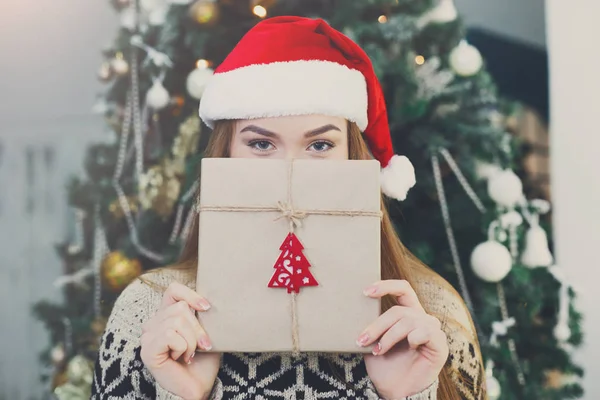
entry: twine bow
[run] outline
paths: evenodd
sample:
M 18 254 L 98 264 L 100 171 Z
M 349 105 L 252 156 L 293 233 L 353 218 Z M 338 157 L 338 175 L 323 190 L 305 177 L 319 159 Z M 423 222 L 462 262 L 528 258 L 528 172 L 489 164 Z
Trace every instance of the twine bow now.
M 302 227 L 302 221 L 307 215 L 306 211 L 295 210 L 290 202 L 286 202 L 278 201 L 277 206 L 281 213 L 282 214 L 275 218 L 275 221 L 279 220 L 283 218 L 288 218 L 290 225 L 290 233 L 295 229 L 293 228 L 298 228 Z

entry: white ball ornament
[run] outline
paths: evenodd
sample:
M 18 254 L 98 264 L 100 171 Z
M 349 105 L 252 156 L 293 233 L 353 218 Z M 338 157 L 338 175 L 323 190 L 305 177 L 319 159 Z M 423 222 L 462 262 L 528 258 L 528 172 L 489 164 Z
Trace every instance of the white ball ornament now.
M 186 86 L 188 93 L 194 98 L 199 100 L 201 98 L 207 83 L 213 74 L 214 70 L 210 68 L 196 68 L 189 74 L 187 79 Z
M 161 109 L 165 107 L 169 104 L 170 100 L 170 96 L 168 92 L 164 87 L 160 81 L 155 81 L 152 87 L 147 93 L 146 98 L 146 102 L 148 106 L 155 110 Z
M 452 68 L 455 73 L 461 76 L 466 77 L 472 76 L 478 73 L 481 69 L 483 65 L 483 58 L 477 48 L 469 44 L 465 41 L 462 41 L 459 45 L 452 50 L 449 57 L 449 61 Z
M 474 272 L 479 278 L 485 281 L 493 283 L 499 282 L 507 276 L 511 269 L 512 265 L 512 258 L 508 249 L 500 243 L 493 240 L 489 240 L 476 246 L 471 255 L 470 263 Z
M 519 177 L 511 170 L 505 170 L 495 174 L 488 179 L 488 194 L 497 204 L 509 208 L 515 206 L 519 201 L 523 194 L 523 186 Z

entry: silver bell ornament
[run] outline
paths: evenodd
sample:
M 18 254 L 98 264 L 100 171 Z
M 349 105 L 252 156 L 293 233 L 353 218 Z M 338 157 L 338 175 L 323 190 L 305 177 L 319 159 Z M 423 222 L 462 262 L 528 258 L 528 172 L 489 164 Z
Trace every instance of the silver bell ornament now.
M 539 225 L 538 216 L 534 215 L 531 219 L 531 225 L 525 236 L 525 247 L 521 259 L 522 264 L 530 268 L 543 267 L 547 267 L 553 264 L 554 259 L 549 249 L 547 236 L 545 230 Z

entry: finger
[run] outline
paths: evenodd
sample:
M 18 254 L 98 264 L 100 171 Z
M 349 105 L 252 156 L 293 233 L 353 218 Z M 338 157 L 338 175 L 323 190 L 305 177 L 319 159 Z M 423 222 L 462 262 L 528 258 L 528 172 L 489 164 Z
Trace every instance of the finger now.
M 400 320 L 407 318 L 417 318 L 420 312 L 413 308 L 402 306 L 393 306 L 382 314 L 361 333 L 357 340 L 357 344 L 360 346 L 366 346 L 371 344 L 380 338 L 380 337 Z
M 178 282 L 172 282 L 163 295 L 161 306 L 161 310 L 180 301 L 185 301 L 193 308 L 199 311 L 207 311 L 211 306 L 207 300 L 196 292 L 188 287 Z
M 160 330 L 166 320 L 172 317 L 180 315 L 189 319 L 195 329 L 200 328 L 200 324 L 195 314 L 195 310 L 191 308 L 187 302 L 183 301 L 179 301 L 158 312 L 154 317 L 145 323 L 142 327 L 142 332 L 151 332 L 155 330 Z M 201 334 L 199 330 L 197 334 Z
M 424 346 L 435 353 L 441 353 L 446 352 L 448 347 L 447 338 L 444 332 L 433 328 L 429 326 L 421 326 L 411 331 L 407 336 L 407 340 L 410 348 L 416 349 L 420 346 Z
M 418 328 L 420 322 L 412 318 L 403 318 L 391 326 L 383 335 L 373 349 L 373 355 L 381 355 L 385 353 L 397 344 L 406 339 L 409 333 Z
M 147 354 L 149 354 L 153 357 L 160 358 L 159 356 L 163 354 L 170 354 L 176 361 L 187 349 L 188 345 L 186 340 L 172 328 L 168 328 L 161 334 L 157 335 L 148 341 L 147 350 Z
M 375 283 L 364 290 L 364 294 L 369 297 L 380 298 L 386 295 L 391 295 L 396 297 L 399 305 L 416 308 L 422 310 L 423 308 L 416 293 L 408 281 L 404 280 L 384 280 Z
M 165 333 L 171 330 L 175 330 L 180 335 L 184 338 L 187 344 L 186 349 L 184 352 L 184 361 L 188 364 L 198 345 L 199 337 L 197 336 L 191 322 L 183 316 L 174 316 L 164 321 L 164 331 Z M 177 354 L 179 355 L 173 359 L 177 360 L 182 354 Z

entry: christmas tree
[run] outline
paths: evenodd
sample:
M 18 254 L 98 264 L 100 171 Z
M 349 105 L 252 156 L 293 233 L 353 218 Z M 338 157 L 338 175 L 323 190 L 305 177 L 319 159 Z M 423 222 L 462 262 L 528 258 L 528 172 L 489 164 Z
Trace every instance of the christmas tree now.
M 294 233 L 290 233 L 286 238 L 280 247 L 281 253 L 274 266 L 275 271 L 267 287 L 278 288 L 287 288 L 288 293 L 294 292 L 299 293 L 301 287 L 306 286 L 317 286 L 318 283 L 309 270 L 310 264 L 302 252 L 304 248 Z
M 490 399 L 558 399 L 582 397 L 582 389 L 576 378 L 584 373 L 571 359 L 572 348 L 581 344 L 580 315 L 572 304 L 575 295 L 560 267 L 554 265 L 551 250 L 549 202 L 543 199 L 528 200 L 520 177 L 521 142 L 506 129 L 509 118 L 479 51 L 465 40 L 465 29 L 452 0 L 111 0 L 122 24 L 111 47 L 103 50 L 106 60 L 100 67 L 99 76 L 107 85 L 94 110 L 104 115 L 111 134 L 107 141 L 90 147 L 86 161 L 87 179 L 71 181 L 69 203 L 77 220 L 74 236 L 56 248 L 64 261 L 64 275 L 55 284 L 63 289 L 65 301 L 61 304 L 37 303 L 34 312 L 48 327 L 51 345 L 41 358 L 49 368 L 50 387 L 59 398 L 89 398 L 89 383 L 98 343 L 114 300 L 129 282 L 144 271 L 175 262 L 190 228 L 200 160 L 209 134 L 197 116 L 205 82 L 245 32 L 262 19 L 285 14 L 322 18 L 365 48 L 384 87 L 395 148 L 414 163 L 418 182 L 404 203 L 390 203 L 391 213 L 402 239 L 410 250 L 454 285 L 464 297 L 476 323 L 488 373 L 487 382 Z

